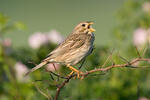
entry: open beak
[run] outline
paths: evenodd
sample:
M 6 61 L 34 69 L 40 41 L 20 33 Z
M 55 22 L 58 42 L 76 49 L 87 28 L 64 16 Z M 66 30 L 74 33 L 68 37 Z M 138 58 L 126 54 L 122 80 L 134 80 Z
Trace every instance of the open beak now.
M 93 22 L 89 22 L 89 25 L 95 24 Z
M 91 28 L 90 27 L 89 31 L 92 32 L 97 31 L 95 29 Z
M 90 27 L 89 29 L 90 32 L 92 32 L 96 31 L 94 28 Z M 95 23 L 91 22 L 89 24 L 91 27 L 91 25 Z

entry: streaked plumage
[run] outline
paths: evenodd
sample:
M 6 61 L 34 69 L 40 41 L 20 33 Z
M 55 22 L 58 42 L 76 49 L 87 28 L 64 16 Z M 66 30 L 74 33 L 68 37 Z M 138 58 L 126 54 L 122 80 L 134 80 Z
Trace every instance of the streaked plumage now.
M 91 32 L 95 31 L 91 26 L 92 22 L 82 22 L 76 26 L 73 31 L 66 39 L 67 40 L 63 40 L 65 41 L 63 42 L 47 56 L 46 59 L 44 59 L 41 63 L 30 70 L 26 75 L 36 70 L 37 69 L 38 69 L 44 65 L 48 63 L 58 63 L 63 64 L 69 66 L 75 65 L 75 64 L 79 63 L 79 62 L 90 54 L 91 54 L 92 50 L 93 50 L 94 34 Z

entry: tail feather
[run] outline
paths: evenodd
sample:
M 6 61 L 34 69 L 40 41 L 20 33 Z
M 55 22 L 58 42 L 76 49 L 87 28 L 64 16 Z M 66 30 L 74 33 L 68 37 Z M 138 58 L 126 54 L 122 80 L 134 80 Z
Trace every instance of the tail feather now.
M 27 72 L 25 75 L 26 76 L 31 73 L 40 68 L 46 64 L 47 64 L 47 61 L 44 61 L 42 62 Z

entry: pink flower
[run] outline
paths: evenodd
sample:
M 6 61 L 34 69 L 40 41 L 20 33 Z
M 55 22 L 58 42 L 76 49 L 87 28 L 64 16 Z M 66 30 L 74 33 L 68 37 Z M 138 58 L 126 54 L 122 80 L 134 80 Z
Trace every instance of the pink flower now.
M 12 44 L 12 42 L 10 38 L 7 38 L 3 40 L 2 44 L 6 47 L 10 47 Z
M 28 72 L 29 69 L 28 69 L 26 65 L 25 65 L 20 62 L 18 62 L 15 64 L 16 76 L 18 80 L 18 81 L 23 82 L 25 82 L 30 79 L 29 78 L 28 76 L 24 77 L 25 73 Z
M 47 38 L 46 34 L 42 34 L 41 32 L 37 32 L 35 33 L 29 37 L 29 43 L 30 47 L 36 49 L 40 47 L 42 45 L 48 42 L 48 38 Z
M 140 28 L 136 30 L 135 31 L 133 35 L 133 42 L 135 46 L 140 47 L 144 45 L 147 41 L 147 31 L 144 29 Z
M 143 11 L 148 12 L 150 12 L 150 2 L 144 2 L 143 6 L 142 4 Z
M 42 32 L 37 32 L 30 36 L 29 39 L 29 43 L 30 47 L 36 49 L 40 47 L 40 46 L 49 42 L 55 43 L 59 44 L 60 43 L 64 40 L 64 38 L 61 34 L 60 36 L 60 33 L 55 30 L 51 30 L 53 31 L 47 32 L 46 34 L 40 33 Z
M 145 97 L 141 97 L 137 100 L 149 100 L 149 99 Z
M 59 69 L 60 67 L 60 65 L 55 63 L 52 64 L 52 63 L 48 64 L 47 63 L 46 70 L 47 71 L 52 71 L 53 72 Z
M 55 30 L 51 30 L 51 31 L 47 33 L 48 38 L 50 42 L 58 44 L 62 42 L 63 42 L 64 38 L 60 33 Z

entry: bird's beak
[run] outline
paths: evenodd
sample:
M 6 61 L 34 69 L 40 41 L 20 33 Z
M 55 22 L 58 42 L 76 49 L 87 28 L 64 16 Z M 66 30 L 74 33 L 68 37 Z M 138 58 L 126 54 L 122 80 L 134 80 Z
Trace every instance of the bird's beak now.
M 92 32 L 97 31 L 95 29 L 91 28 L 90 27 L 89 31 Z
M 96 31 L 94 28 L 90 27 L 89 31 L 92 32 Z M 95 23 L 91 22 L 88 24 L 91 25 Z
M 93 22 L 89 22 L 89 25 L 95 24 Z

